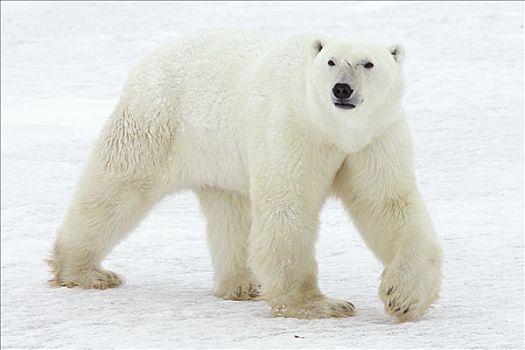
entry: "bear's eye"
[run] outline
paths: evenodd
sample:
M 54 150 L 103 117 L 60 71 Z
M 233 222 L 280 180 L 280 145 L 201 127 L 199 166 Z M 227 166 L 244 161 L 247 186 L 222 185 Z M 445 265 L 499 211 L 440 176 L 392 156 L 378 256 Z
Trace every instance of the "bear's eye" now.
M 374 67 L 374 64 L 370 62 L 368 62 L 364 64 L 364 67 L 368 69 L 370 69 Z
M 335 64 L 336 63 L 332 60 L 330 60 L 327 62 L 329 66 L 334 66 Z

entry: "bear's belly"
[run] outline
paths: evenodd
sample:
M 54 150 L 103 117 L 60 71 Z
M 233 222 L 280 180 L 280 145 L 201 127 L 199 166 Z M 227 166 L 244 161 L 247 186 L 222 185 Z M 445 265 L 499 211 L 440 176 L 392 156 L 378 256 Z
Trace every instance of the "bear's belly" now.
M 227 137 L 223 134 L 219 134 L 208 129 L 204 130 L 197 130 L 189 128 L 178 136 L 174 146 L 172 161 L 170 167 L 173 178 L 177 180 L 174 186 L 174 190 L 183 189 L 194 189 L 205 186 L 235 191 L 246 194 L 249 192 L 249 181 L 247 167 L 244 157 L 244 152 L 237 137 L 231 134 Z

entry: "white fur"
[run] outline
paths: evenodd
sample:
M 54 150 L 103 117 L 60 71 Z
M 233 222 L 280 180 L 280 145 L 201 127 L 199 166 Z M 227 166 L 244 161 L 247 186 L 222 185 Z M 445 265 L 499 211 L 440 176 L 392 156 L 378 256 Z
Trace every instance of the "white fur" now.
M 379 293 L 387 311 L 404 321 L 421 316 L 438 296 L 441 278 L 441 251 L 430 220 L 416 186 L 410 137 L 401 106 L 403 91 L 403 48 L 396 46 L 390 47 L 304 36 L 283 40 L 265 34 L 216 31 L 192 36 L 160 49 L 141 63 L 131 74 L 119 103 L 108 122 L 88 162 L 58 236 L 50 263 L 54 270 L 53 284 L 89 288 L 108 288 L 122 283 L 119 276 L 101 268 L 101 262 L 114 246 L 130 232 L 163 196 L 184 189 L 196 191 L 208 221 L 208 236 L 215 276 L 214 293 L 221 298 L 243 300 L 257 297 L 259 284 L 274 315 L 305 318 L 348 316 L 355 312 L 350 302 L 326 298 L 318 288 L 314 245 L 317 237 L 319 213 L 327 197 L 333 192 L 341 198 L 368 245 L 385 266 Z M 331 101 L 331 87 L 342 80 L 352 85 L 357 105 L 353 110 L 338 109 Z M 369 61 L 375 66 L 367 70 L 363 64 Z M 335 66 L 327 66 L 328 59 L 336 60 Z

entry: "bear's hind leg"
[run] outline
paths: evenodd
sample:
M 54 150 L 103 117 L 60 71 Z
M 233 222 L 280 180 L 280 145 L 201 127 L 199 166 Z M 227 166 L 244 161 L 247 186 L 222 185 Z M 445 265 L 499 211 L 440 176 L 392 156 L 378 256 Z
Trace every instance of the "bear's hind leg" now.
M 248 197 L 239 193 L 212 188 L 200 189 L 197 193 L 203 212 L 207 219 L 207 238 L 210 249 L 214 273 L 214 295 L 221 298 L 231 300 L 247 300 L 256 298 L 258 294 L 257 285 L 247 264 L 247 243 L 250 226 L 250 203 Z
M 81 180 L 64 221 L 58 232 L 51 258 L 48 262 L 53 271 L 53 279 L 49 282 L 53 286 L 59 286 L 104 289 L 119 286 L 122 282 L 121 278 L 115 273 L 104 270 L 101 266 L 101 262 L 122 239 L 139 224 L 152 207 L 160 198 L 153 189 L 152 183 L 148 181 L 118 177 L 106 174 L 84 176 Z
M 122 283 L 118 275 L 102 269 L 101 262 L 121 240 L 137 226 L 156 203 L 172 188 L 176 188 L 175 179 L 171 176 L 168 168 L 173 156 L 173 145 L 175 138 L 176 122 L 171 113 L 158 113 L 155 109 L 137 108 L 146 104 L 140 96 L 129 96 L 124 92 L 125 98 L 120 102 L 110 118 L 97 143 L 80 180 L 65 218 L 59 230 L 49 264 L 55 277 L 50 281 L 51 285 L 60 286 L 104 289 L 117 286 Z M 132 99 L 138 97 L 139 105 Z

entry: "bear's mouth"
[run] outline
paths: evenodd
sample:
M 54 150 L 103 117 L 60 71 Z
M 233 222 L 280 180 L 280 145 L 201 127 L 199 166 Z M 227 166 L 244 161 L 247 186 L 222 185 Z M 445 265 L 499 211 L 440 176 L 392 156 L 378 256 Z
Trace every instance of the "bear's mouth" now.
M 341 102 L 335 102 L 334 105 L 339 108 L 344 109 L 354 109 L 356 106 L 354 104 Z

